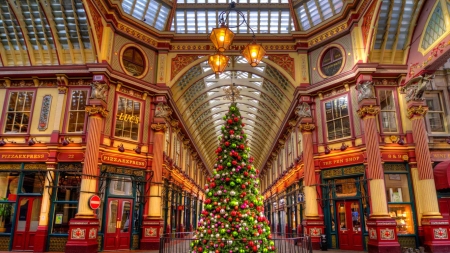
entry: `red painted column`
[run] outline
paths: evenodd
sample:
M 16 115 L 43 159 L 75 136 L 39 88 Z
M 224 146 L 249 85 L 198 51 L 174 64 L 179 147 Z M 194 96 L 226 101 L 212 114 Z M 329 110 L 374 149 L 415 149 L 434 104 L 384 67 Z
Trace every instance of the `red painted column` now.
M 101 134 L 104 123 L 104 119 L 108 114 L 105 101 L 102 99 L 91 99 L 89 104 L 85 109 L 89 116 L 85 156 L 83 168 L 83 175 L 81 184 L 80 197 L 78 205 L 78 212 L 75 217 L 70 220 L 69 225 L 69 234 L 65 252 L 72 253 L 80 253 L 78 252 L 90 253 L 97 252 L 98 248 L 97 237 L 99 226 L 99 220 L 94 210 L 90 209 L 88 202 L 90 197 L 97 193 L 98 178 L 99 174 L 98 162 Z
M 380 111 L 375 98 L 364 98 L 359 103 L 359 108 L 358 113 L 363 122 L 364 135 L 366 142 L 367 168 L 367 177 L 369 186 L 370 204 L 370 215 L 367 224 L 369 232 L 368 252 L 379 252 L 400 253 L 401 249 L 398 240 L 396 229 L 397 224 L 395 220 L 390 217 L 388 210 L 387 201 L 382 163 L 379 144 L 380 139 L 377 127 L 377 122 L 376 117 Z
M 304 164 L 304 183 L 305 205 L 306 205 L 305 212 L 305 219 L 302 220 L 302 223 L 305 228 L 305 233 L 311 236 L 311 238 L 313 249 L 320 249 L 320 235 L 325 233 L 325 230 L 323 217 L 319 216 L 317 197 L 316 181 L 313 146 L 313 131 L 315 130 L 315 126 L 311 117 L 304 117 L 300 119 L 300 124 L 299 128 L 302 133 L 303 160 Z
M 149 204 L 148 213 L 144 216 L 142 236 L 140 243 L 140 250 L 159 250 L 159 238 L 163 233 L 163 227 L 164 223 L 162 213 L 162 192 L 163 184 L 162 180 L 164 143 L 165 137 L 166 125 L 163 119 L 160 120 L 151 125 L 154 134 L 153 143 L 153 152 L 152 169 L 154 173 L 150 188 L 150 195 L 148 203 Z
M 411 99 L 407 104 L 407 116 L 412 122 L 412 133 L 415 144 L 415 152 L 417 164 L 418 178 L 414 183 L 417 185 L 418 191 L 417 201 L 420 206 L 419 210 L 423 213 L 421 221 L 424 237 L 424 245 L 427 252 L 439 253 L 450 252 L 450 242 L 449 238 L 450 226 L 448 220 L 443 218 L 439 210 L 431 159 L 428 142 L 427 130 L 425 124 L 424 116 L 428 110 L 423 101 L 418 99 Z

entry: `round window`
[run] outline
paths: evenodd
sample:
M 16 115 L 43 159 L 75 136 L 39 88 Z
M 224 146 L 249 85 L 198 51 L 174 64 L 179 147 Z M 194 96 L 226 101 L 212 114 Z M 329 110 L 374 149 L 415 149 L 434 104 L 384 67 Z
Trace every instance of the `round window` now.
M 327 49 L 325 53 L 323 55 L 321 63 L 321 70 L 324 75 L 328 76 L 332 76 L 336 74 L 341 69 L 343 62 L 343 55 L 340 49 L 336 47 L 332 47 L 328 49 Z
M 143 74 L 145 70 L 145 59 L 141 51 L 134 47 L 128 47 L 123 53 L 122 58 L 122 62 L 124 67 L 128 73 L 134 76 L 139 76 Z

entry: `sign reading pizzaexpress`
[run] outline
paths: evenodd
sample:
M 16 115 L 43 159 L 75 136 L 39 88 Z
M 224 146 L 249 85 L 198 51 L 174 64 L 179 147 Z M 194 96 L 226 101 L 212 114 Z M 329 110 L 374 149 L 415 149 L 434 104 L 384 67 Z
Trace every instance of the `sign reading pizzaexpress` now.
M 357 154 L 350 155 L 331 157 L 333 158 L 327 158 L 319 160 L 319 166 L 322 168 L 329 168 L 341 166 L 356 164 L 359 164 L 364 162 L 364 158 L 363 154 L 359 153 Z
M 22 162 L 41 161 L 47 161 L 48 159 L 48 153 L 2 153 L 0 156 L 0 161 L 15 161 Z
M 142 168 L 147 166 L 147 164 L 146 160 L 142 159 L 134 158 L 129 158 L 112 156 L 107 154 L 103 154 L 101 158 L 102 162 L 110 164 L 115 164 L 117 165 L 131 167 Z

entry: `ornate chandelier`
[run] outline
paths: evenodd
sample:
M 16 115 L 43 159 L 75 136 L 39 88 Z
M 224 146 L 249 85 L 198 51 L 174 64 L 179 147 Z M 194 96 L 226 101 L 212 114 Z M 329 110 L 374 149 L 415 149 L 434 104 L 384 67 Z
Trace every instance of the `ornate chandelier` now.
M 229 57 L 222 54 L 224 52 L 229 49 L 233 41 L 235 34 L 230 30 L 230 26 L 227 25 L 229 18 L 230 12 L 234 11 L 239 17 L 240 22 L 235 26 L 231 26 L 231 28 L 235 28 L 245 24 L 252 33 L 253 41 L 246 46 L 242 52 L 243 57 L 247 60 L 252 67 L 257 66 L 264 56 L 266 52 L 264 48 L 259 44 L 256 43 L 256 39 L 255 34 L 253 30 L 249 25 L 246 20 L 245 15 L 240 11 L 235 8 L 235 2 L 231 2 L 230 6 L 226 10 L 219 14 L 219 21 L 220 25 L 219 28 L 214 28 L 210 34 L 210 38 L 214 45 L 217 50 L 217 52 L 209 57 L 208 63 L 213 70 L 217 74 L 222 73 L 228 64 Z

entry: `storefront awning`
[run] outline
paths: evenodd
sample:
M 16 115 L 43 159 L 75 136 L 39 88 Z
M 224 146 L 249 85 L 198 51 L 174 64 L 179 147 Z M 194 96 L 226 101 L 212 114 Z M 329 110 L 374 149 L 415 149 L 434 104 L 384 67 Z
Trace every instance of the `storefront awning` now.
M 438 190 L 450 188 L 450 160 L 448 160 L 442 162 L 435 166 L 434 171 L 434 176 L 436 188 Z

